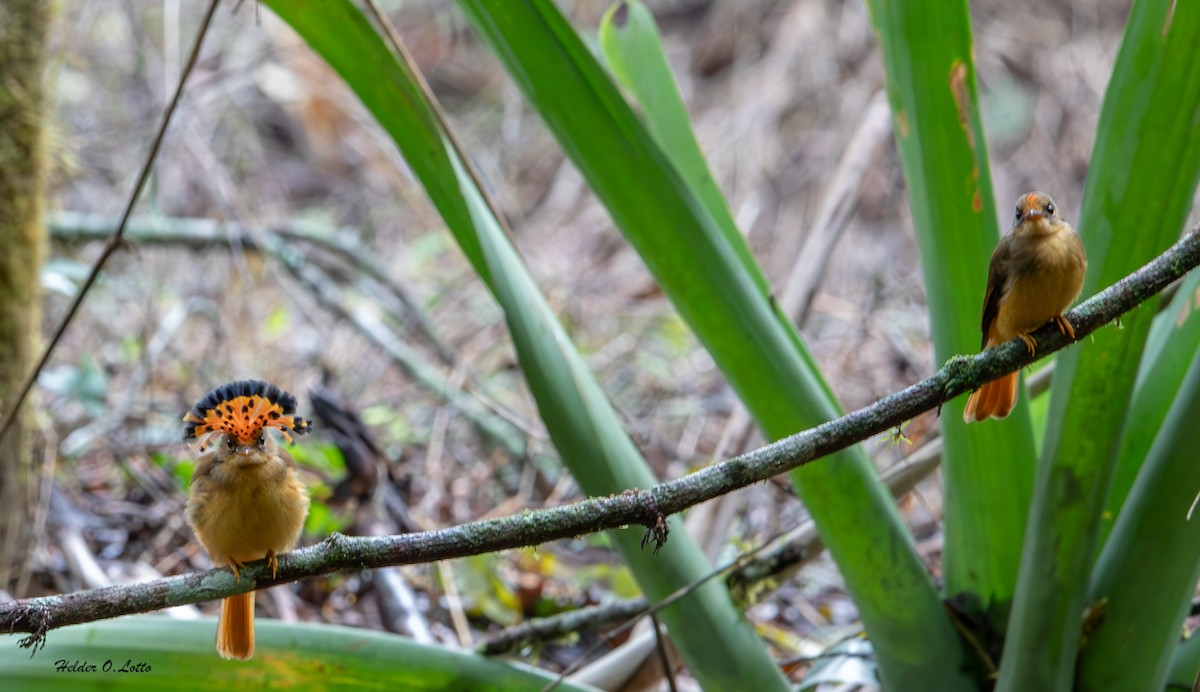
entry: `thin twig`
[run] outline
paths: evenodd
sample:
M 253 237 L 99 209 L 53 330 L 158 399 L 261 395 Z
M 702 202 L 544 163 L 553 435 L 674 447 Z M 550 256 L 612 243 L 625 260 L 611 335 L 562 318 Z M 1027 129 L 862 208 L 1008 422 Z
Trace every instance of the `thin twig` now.
M 739 556 L 734 565 L 725 565 L 702 577 L 702 581 L 726 572 L 725 584 L 734 594 L 735 599 L 751 585 L 795 569 L 820 554 L 824 547 L 813 521 L 809 519 L 796 527 L 769 538 L 753 549 Z M 645 598 L 639 596 L 603 605 L 589 606 L 556 615 L 533 619 L 504 629 L 475 648 L 485 655 L 497 655 L 511 652 L 528 643 L 551 640 L 586 629 L 593 629 L 646 614 L 649 605 Z M 903 461 L 888 468 L 880 474 L 880 479 L 895 498 L 903 497 L 938 467 L 943 447 L 941 437 L 936 437 Z M 773 545 L 779 546 L 768 550 L 764 550 Z
M 477 652 L 491 656 L 509 653 L 527 644 L 542 641 L 550 641 L 567 635 L 617 622 L 625 622 L 634 617 L 644 614 L 649 607 L 645 597 L 635 597 L 606 604 L 583 607 L 557 615 L 531 619 L 525 622 L 505 628 L 476 647 Z
M 713 579 L 728 573 L 744 562 L 752 558 L 774 542 L 778 536 L 774 536 L 748 552 L 741 555 L 734 561 L 711 570 L 706 574 L 676 590 L 645 610 L 640 616 L 632 618 L 621 625 L 605 633 L 601 639 L 586 650 L 569 665 L 561 671 L 556 679 L 542 688 L 542 692 L 549 692 L 557 687 L 570 675 L 577 671 L 590 661 L 599 651 L 613 640 L 636 625 L 642 617 L 653 617 L 658 613 L 680 600 L 690 595 Z
M 351 227 L 331 227 L 295 220 L 264 225 L 252 225 L 206 218 L 189 218 L 150 216 L 142 216 L 129 219 L 125 236 L 136 242 L 172 243 L 200 248 L 210 248 L 217 244 L 223 247 L 234 246 L 243 249 L 261 249 L 259 239 L 269 234 L 287 241 L 299 241 L 310 244 L 343 261 L 356 275 L 368 278 L 378 287 L 377 292 L 385 303 L 398 303 L 401 309 L 393 310 L 404 325 L 411 328 L 431 345 L 444 364 L 455 367 L 459 365 L 454 351 L 438 336 L 414 301 L 403 288 L 391 279 L 376 261 L 371 259 L 375 252 L 358 241 L 359 229 Z M 64 211 L 48 215 L 46 225 L 54 239 L 72 243 L 92 241 L 106 238 L 115 220 L 106 215 Z
M 245 249 L 258 251 L 279 261 L 292 277 L 303 284 L 323 307 L 353 325 L 361 334 L 385 351 L 415 382 L 449 402 L 483 433 L 515 457 L 525 458 L 529 453 L 530 426 L 487 396 L 475 380 L 458 387 L 450 387 L 447 375 L 395 332 L 380 315 L 369 309 L 350 309 L 340 286 L 323 267 L 322 254 L 302 251 L 297 239 L 338 256 L 353 268 L 357 280 L 369 279 L 383 292 L 393 295 L 407 310 L 386 309 L 386 314 L 401 323 L 411 323 L 434 349 L 446 348 L 399 286 L 395 285 L 369 256 L 369 250 L 348 239 L 356 235 L 351 229 L 334 229 L 322 233 L 309 224 L 286 223 L 267 226 L 253 226 L 207 219 L 134 217 L 127 224 L 126 237 L 140 244 L 173 244 L 201 249 L 234 245 Z M 46 222 L 54 238 L 68 243 L 98 239 L 102 228 L 112 228 L 106 217 L 61 211 Z M 460 370 L 462 364 L 452 355 L 442 360 Z M 357 291 L 368 292 L 369 288 L 354 286 Z
M 665 638 L 663 635 L 663 628 L 656 615 L 650 615 L 657 653 L 663 670 L 663 674 L 668 684 L 669 692 L 677 692 L 677 687 L 669 655 L 666 646 Z
M 84 282 L 55 331 L 34 368 L 30 371 L 9 403 L 0 421 L 0 441 L 15 421 L 16 415 L 41 371 L 48 361 L 108 259 L 121 245 L 126 225 L 148 179 L 172 117 L 181 99 L 185 84 L 195 65 L 212 19 L 219 4 L 218 0 L 211 0 L 202 21 L 199 31 L 172 98 L 163 115 L 161 122 L 126 205 L 119 224 L 108 240 Z
M 640 525 L 653 531 L 670 515 L 734 490 L 778 475 L 888 430 L 948 400 L 1072 344 L 1052 323 L 1034 333 L 1037 357 L 1031 356 L 1018 338 L 974 356 L 956 356 L 934 374 L 871 405 L 753 451 L 646 489 L 629 489 L 618 495 L 588 499 L 564 506 L 460 525 L 445 529 L 384 537 L 332 535 L 317 545 L 280 556 L 278 575 L 270 577 L 264 561 L 252 562 L 240 571 L 246 581 L 237 581 L 230 570 L 222 568 L 146 582 L 0 604 L 0 630 L 32 633 L 21 642 L 25 647 L 43 644 L 46 631 L 57 627 L 210 600 L 341 570 L 359 570 L 391 565 L 424 563 L 515 548 L 610 529 Z M 1193 231 L 1156 259 L 1067 313 L 1079 339 L 1109 324 L 1200 264 L 1200 233 Z M 654 533 L 655 548 L 661 548 L 665 535 Z
M 293 247 L 281 244 L 267 235 L 263 240 L 264 248 L 277 258 L 293 278 L 305 285 L 322 306 L 350 323 L 364 336 L 381 348 L 417 383 L 445 400 L 483 433 L 514 457 L 523 458 L 531 453 L 524 429 L 513 423 L 513 417 L 498 415 L 499 406 L 489 406 L 489 400 L 478 386 L 462 386 L 461 379 L 445 374 L 413 348 L 368 307 L 350 308 L 342 297 L 336 284 L 326 273 Z

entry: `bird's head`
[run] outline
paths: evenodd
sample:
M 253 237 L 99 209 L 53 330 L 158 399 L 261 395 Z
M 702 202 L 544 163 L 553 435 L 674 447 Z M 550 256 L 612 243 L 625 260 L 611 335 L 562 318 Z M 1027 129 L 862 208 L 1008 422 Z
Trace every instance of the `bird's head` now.
M 312 425 L 305 419 L 294 414 L 297 402 L 293 395 L 261 380 L 242 380 L 220 386 L 201 399 L 182 419 L 186 423 L 184 440 L 198 442 L 198 452 L 214 451 L 222 458 L 239 466 L 265 463 L 276 448 L 276 443 L 268 433 L 268 428 L 277 428 L 287 441 L 291 441 L 289 431 L 299 434 L 307 433 Z
M 1037 234 L 1049 233 L 1059 221 L 1058 210 L 1053 200 L 1048 194 L 1041 192 L 1031 192 L 1021 196 L 1017 201 L 1014 222 L 1014 231 L 1021 234 Z

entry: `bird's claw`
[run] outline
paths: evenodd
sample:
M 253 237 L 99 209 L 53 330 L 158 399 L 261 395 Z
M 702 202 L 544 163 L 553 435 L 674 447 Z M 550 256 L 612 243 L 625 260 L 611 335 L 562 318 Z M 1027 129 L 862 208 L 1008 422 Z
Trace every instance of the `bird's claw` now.
M 1072 341 L 1076 340 L 1075 332 L 1072 326 L 1065 316 L 1059 315 L 1053 318 L 1061 333 L 1069 337 Z
M 269 549 L 266 555 L 266 559 L 272 571 L 272 579 L 276 578 L 278 570 L 278 561 L 275 552 Z
M 244 563 L 237 560 L 231 558 L 230 561 L 230 565 L 229 565 L 235 576 L 235 579 L 240 582 L 240 573 L 239 568 L 244 567 Z
M 1036 342 L 1029 334 L 1020 334 L 1019 337 L 1026 347 L 1030 356 L 1036 355 Z

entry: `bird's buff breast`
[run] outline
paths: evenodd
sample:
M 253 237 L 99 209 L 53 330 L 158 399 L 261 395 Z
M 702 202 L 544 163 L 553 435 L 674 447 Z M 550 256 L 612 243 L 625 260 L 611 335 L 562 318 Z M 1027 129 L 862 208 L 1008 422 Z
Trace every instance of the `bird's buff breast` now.
M 995 325 L 994 342 L 998 343 L 1035 330 L 1066 310 L 1079 294 L 1086 269 L 1086 260 L 1081 260 L 1082 248 L 1077 235 L 1072 231 L 1063 231 L 1041 239 L 1031 248 L 1027 257 L 1015 258 L 1013 276 L 1001 301 Z
M 282 475 L 265 464 L 258 468 L 238 470 L 235 479 L 225 483 L 210 482 L 204 501 L 198 506 L 189 508 L 197 534 L 217 565 L 228 564 L 231 559 L 241 562 L 261 559 L 270 551 L 281 553 L 294 547 L 306 516 L 309 502 L 306 490 L 293 469 L 284 467 Z

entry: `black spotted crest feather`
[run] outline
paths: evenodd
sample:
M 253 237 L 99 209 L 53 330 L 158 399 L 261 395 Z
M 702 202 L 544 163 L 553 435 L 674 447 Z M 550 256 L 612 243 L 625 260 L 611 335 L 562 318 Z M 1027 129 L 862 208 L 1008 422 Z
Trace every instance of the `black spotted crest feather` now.
M 227 434 L 237 445 L 256 445 L 260 434 L 266 427 L 279 429 L 286 440 L 291 443 L 289 431 L 298 434 L 308 433 L 311 428 L 310 422 L 295 414 L 297 400 L 292 394 L 262 380 L 240 380 L 222 385 L 205 395 L 183 418 L 185 424 L 184 441 L 199 440 L 201 450 L 207 447 L 209 438 L 218 433 Z

